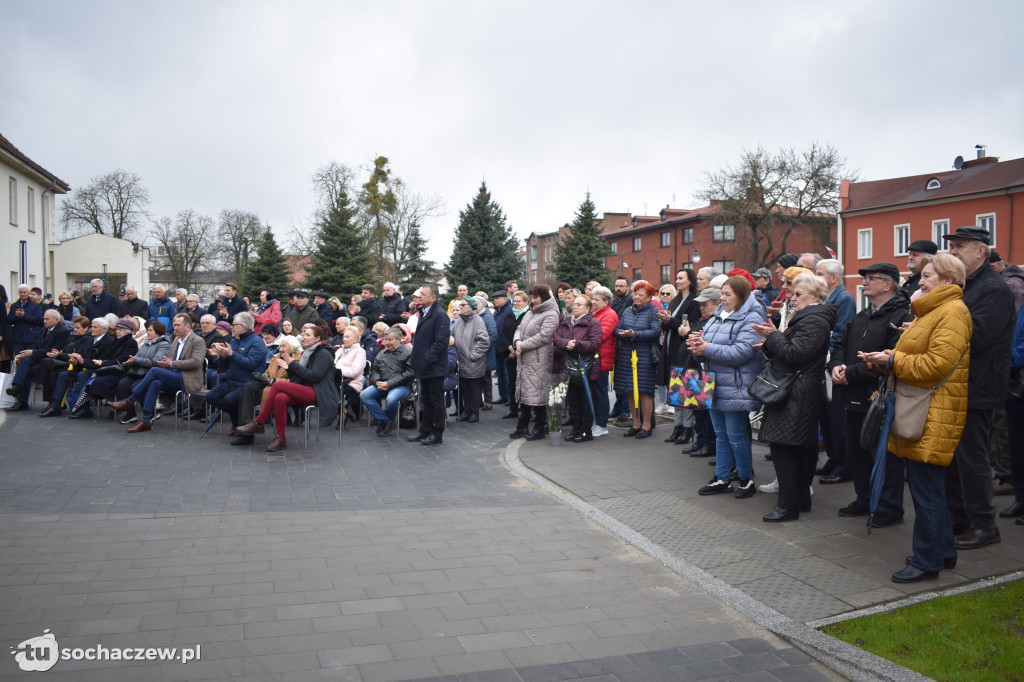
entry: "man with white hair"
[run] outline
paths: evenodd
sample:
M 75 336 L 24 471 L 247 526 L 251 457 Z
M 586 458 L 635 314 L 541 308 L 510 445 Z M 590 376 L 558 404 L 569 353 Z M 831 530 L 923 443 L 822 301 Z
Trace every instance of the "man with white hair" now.
M 409 307 L 409 302 L 403 297 L 401 292 L 395 284 L 391 282 L 385 282 L 382 288 L 383 294 L 379 304 L 379 311 L 378 321 L 383 321 L 390 327 L 405 321 L 402 317 L 402 313 L 407 312 Z
M 255 321 L 253 315 L 247 312 L 240 312 L 235 315 L 232 322 L 232 339 L 230 343 L 214 342 L 213 347 L 218 356 L 219 383 L 207 393 L 206 401 L 210 406 L 220 409 L 230 417 L 231 427 L 228 436 L 235 436 L 239 421 L 238 402 L 244 385 L 252 379 L 252 373 L 263 373 L 267 367 L 266 346 L 261 337 L 254 333 Z M 242 424 L 252 419 L 252 414 L 242 415 Z
M 83 311 L 83 315 L 93 319 L 107 315 L 112 313 L 117 314 L 120 303 L 117 297 L 105 291 L 105 285 L 102 279 L 97 278 L 90 281 L 90 287 L 93 294 L 86 299 L 86 310 Z
M 148 319 L 149 305 L 147 301 L 138 298 L 136 288 L 130 285 L 125 287 L 125 300 L 120 302 L 118 313 L 120 317 L 139 317 L 145 320 Z
M 822 260 L 822 255 L 815 253 L 802 253 L 797 260 L 797 266 L 806 268 L 812 271 L 816 269 L 818 263 Z
M 62 323 L 64 319 L 56 309 L 49 309 L 43 313 L 43 325 L 32 347 L 20 351 L 15 357 L 17 368 L 11 386 L 6 389 L 7 394 L 18 399 L 8 411 L 17 411 L 28 407 L 29 393 L 33 380 L 38 380 L 41 368 L 39 364 L 45 358 L 47 353 L 53 350 L 62 351 L 71 333 Z M 44 394 L 44 400 L 48 402 L 50 397 Z
M 26 284 L 21 284 L 18 289 L 18 299 L 12 302 L 7 318 L 13 354 L 16 355 L 26 349 L 31 347 L 43 322 L 43 311 L 40 304 L 32 302 L 30 296 L 30 287 Z
M 175 304 L 178 312 L 184 312 L 186 307 L 188 292 L 186 288 L 179 288 L 174 291 L 176 297 Z
M 167 296 L 165 287 L 159 284 L 154 286 L 154 299 L 150 302 L 148 319 L 157 319 L 165 324 L 165 327 L 172 328 L 172 319 L 178 312 L 177 308 L 174 302 Z
M 948 242 L 949 253 L 963 262 L 966 272 L 963 300 L 971 315 L 973 332 L 971 337 L 966 419 L 962 435 L 946 474 L 946 496 L 958 549 L 977 549 L 1000 541 L 1000 532 L 996 525 L 991 472 L 988 451 L 994 409 L 1005 404 L 1011 364 L 1011 349 L 1016 319 L 1016 310 L 1012 293 L 1000 275 L 988 265 L 990 236 L 987 230 L 974 226 L 964 226 L 942 238 Z

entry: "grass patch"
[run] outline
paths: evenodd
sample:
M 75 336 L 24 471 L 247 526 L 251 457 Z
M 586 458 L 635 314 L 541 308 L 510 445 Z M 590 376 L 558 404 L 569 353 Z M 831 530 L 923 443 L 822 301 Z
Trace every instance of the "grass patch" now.
M 1024 579 L 967 594 L 943 597 L 890 612 L 836 623 L 823 629 L 827 634 L 937 680 L 973 682 L 1024 682 Z

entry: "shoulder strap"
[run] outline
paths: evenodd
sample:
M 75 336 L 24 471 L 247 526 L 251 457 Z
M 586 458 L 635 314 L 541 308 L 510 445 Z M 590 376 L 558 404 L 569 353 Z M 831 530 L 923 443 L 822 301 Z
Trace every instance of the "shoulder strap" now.
M 967 351 L 965 351 L 961 356 L 956 365 L 951 372 L 945 377 L 931 390 L 936 391 L 949 380 L 961 364 L 965 356 Z

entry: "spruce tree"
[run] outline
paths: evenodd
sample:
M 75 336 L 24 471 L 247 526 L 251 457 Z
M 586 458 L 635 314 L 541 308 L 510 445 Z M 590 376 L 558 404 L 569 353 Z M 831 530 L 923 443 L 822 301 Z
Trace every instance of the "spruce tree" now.
M 556 244 L 554 250 L 555 267 L 554 271 L 557 278 L 581 289 L 590 281 L 597 281 L 606 286 L 611 284 L 611 272 L 606 266 L 605 258 L 611 254 L 608 244 L 604 241 L 595 206 L 588 191 L 585 199 L 578 207 L 575 218 L 563 240 Z
M 460 221 L 455 231 L 452 255 L 446 267 L 446 275 L 452 288 L 465 282 L 471 290 L 482 290 L 488 292 L 504 287 L 506 280 L 519 278 L 522 274 L 522 261 L 517 257 L 520 241 L 506 221 L 504 214 L 499 204 L 491 200 L 491 196 L 484 181 L 476 196 L 460 214 Z
M 332 295 L 339 295 L 344 302 L 351 296 L 359 293 L 363 284 L 371 281 L 373 274 L 372 261 L 367 244 L 356 223 L 357 212 L 348 196 L 347 190 L 342 187 L 333 205 L 322 214 L 314 241 L 315 249 L 311 256 L 304 285 L 311 290 L 322 290 Z
M 259 292 L 264 289 L 270 290 L 276 296 L 280 297 L 290 288 L 291 284 L 289 271 L 283 254 L 268 224 L 257 247 L 257 256 L 255 260 L 249 263 L 244 281 L 243 290 L 251 301 L 259 301 Z
M 425 283 L 433 281 L 432 271 L 434 267 L 434 263 L 426 258 L 427 242 L 423 236 L 418 224 L 414 223 L 410 226 L 405 245 L 407 256 L 396 273 L 396 282 L 403 285 L 403 290 L 407 292 Z

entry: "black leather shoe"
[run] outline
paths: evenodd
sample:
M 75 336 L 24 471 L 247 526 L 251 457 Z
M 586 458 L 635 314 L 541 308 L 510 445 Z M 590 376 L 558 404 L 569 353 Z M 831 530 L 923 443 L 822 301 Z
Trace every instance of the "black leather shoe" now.
M 951 570 L 956 568 L 957 562 L 958 557 L 944 557 L 943 562 L 943 568 L 946 570 Z M 905 558 L 905 565 L 910 567 L 913 556 L 909 556 Z
M 593 437 L 592 433 L 588 430 L 576 436 L 573 440 L 577 443 L 592 441 Z
M 800 512 L 796 510 L 787 510 L 776 506 L 771 513 L 767 514 L 762 517 L 764 522 L 781 522 L 793 520 L 798 520 Z
M 80 409 L 69 414 L 69 419 L 87 419 L 93 417 L 93 413 L 90 407 L 87 406 Z
M 502 419 L 509 419 L 518 418 L 518 410 L 510 409 L 507 412 L 501 416 Z
M 579 434 L 578 432 L 573 431 L 568 434 L 566 434 L 563 438 L 564 440 L 569 442 L 574 441 Z
M 883 512 L 877 512 L 871 516 L 870 524 L 874 528 L 885 528 L 903 522 L 903 515 L 894 515 Z
M 524 438 L 528 435 L 528 431 L 524 429 L 520 430 L 517 430 L 509 434 L 509 439 L 515 439 Z
M 457 421 L 462 422 L 466 422 L 470 420 L 470 415 L 466 413 L 463 413 L 458 419 Z
M 689 456 L 695 458 L 706 457 L 710 457 L 710 450 L 706 447 L 699 447 L 701 448 L 694 449 L 692 448 L 686 451 Z
M 469 416 L 466 420 L 469 423 L 475 423 L 479 421 L 479 416 L 478 414 L 474 414 Z
M 819 477 L 819 483 L 825 485 L 843 483 L 852 480 L 849 476 L 842 476 L 834 474 L 830 474 Z
M 526 436 L 526 441 L 533 441 L 540 440 L 544 438 L 544 431 L 541 429 L 536 429 L 538 430 L 529 432 Z
M 253 444 L 255 438 L 251 436 L 242 435 L 238 435 L 228 443 L 232 446 L 244 446 Z
M 38 416 L 42 418 L 53 417 L 59 416 L 62 412 L 61 408 L 58 406 L 52 404 L 47 406 Z
M 625 437 L 635 437 L 642 430 L 634 427 L 630 427 L 623 435 Z
M 451 412 L 447 414 L 449 415 L 447 416 L 458 417 L 460 413 L 456 411 L 455 412 Z
M 653 427 L 649 429 L 642 429 L 638 430 L 635 437 L 638 439 L 648 438 L 653 434 Z
M 684 427 L 676 426 L 668 437 L 663 442 L 670 443 L 675 443 L 682 433 Z
M 18 398 L 20 394 L 20 386 L 17 384 L 13 384 L 5 390 L 6 395 L 13 397 Z
M 683 452 L 686 454 L 688 454 L 699 451 L 699 450 L 706 449 L 706 445 L 697 441 L 692 445 L 688 448 L 685 448 Z
M 825 464 L 815 470 L 815 475 L 823 476 L 827 476 L 832 474 L 834 468 L 834 464 L 831 460 L 827 460 Z
M 430 435 L 420 440 L 421 445 L 429 446 L 432 445 L 437 445 L 442 443 L 442 437 L 434 434 Z
M 1000 533 L 998 528 L 994 528 L 986 530 L 982 530 L 974 528 L 970 528 L 965 534 L 956 539 L 955 543 L 957 548 L 966 550 L 973 549 L 979 549 L 991 544 L 995 544 L 1001 541 Z
M 428 437 L 418 432 L 406 437 L 406 441 L 411 442 L 418 442 Z
M 384 422 L 383 427 L 377 434 L 381 438 L 387 437 L 393 433 L 394 433 L 397 427 L 396 419 L 389 419 Z
M 479 408 L 483 411 L 488 411 L 493 409 L 493 403 L 485 403 Z
M 999 512 L 999 516 L 1003 518 L 1015 518 L 1024 516 L 1024 503 L 1015 501 L 1012 505 L 1002 511 Z
M 1024 525 L 1024 517 L 1020 517 L 1015 520 L 1015 524 L 1018 525 Z
M 801 504 L 799 510 L 803 513 L 809 513 L 811 510 L 811 503 L 806 503 L 808 504 Z
M 6 411 L 10 412 L 23 411 L 29 409 L 27 404 L 18 399 L 11 406 L 6 408 Z
M 938 577 L 938 572 L 934 571 L 923 571 L 911 565 L 907 565 L 903 570 L 893 573 L 891 577 L 892 581 L 896 583 L 908 583 L 917 582 L 926 579 L 934 579 Z
M 867 506 L 861 504 L 856 500 L 845 507 L 839 509 L 838 514 L 842 517 L 855 517 L 866 516 L 869 514 L 869 510 Z

